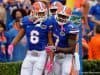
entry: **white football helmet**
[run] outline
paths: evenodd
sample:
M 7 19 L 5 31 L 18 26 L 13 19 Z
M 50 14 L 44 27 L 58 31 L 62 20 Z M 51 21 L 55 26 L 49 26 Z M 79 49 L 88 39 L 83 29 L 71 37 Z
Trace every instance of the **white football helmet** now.
M 33 3 L 33 7 L 32 5 L 33 10 L 32 13 L 35 18 L 39 21 L 42 22 L 47 19 L 48 14 L 46 5 L 42 2 L 37 2 Z
M 57 11 L 56 18 L 57 21 L 59 25 L 63 25 L 67 23 L 70 15 L 71 15 L 72 11 L 71 13 L 71 9 L 65 6 L 63 6 L 61 10 Z
M 57 1 L 56 1 L 52 3 L 51 4 L 49 8 L 50 14 L 51 15 L 55 15 L 56 14 L 59 9 L 60 11 L 63 6 L 61 2 Z

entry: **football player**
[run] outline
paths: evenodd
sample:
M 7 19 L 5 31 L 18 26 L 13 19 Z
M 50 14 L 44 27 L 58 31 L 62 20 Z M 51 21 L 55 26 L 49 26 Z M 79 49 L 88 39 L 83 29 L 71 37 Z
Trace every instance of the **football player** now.
M 74 9 L 72 12 L 72 14 L 70 18 L 70 20 L 74 25 L 77 29 L 78 27 L 79 33 L 77 35 L 77 42 L 75 51 L 76 51 L 74 58 L 75 56 L 75 64 L 74 62 L 72 70 L 71 75 L 78 75 L 79 74 L 80 66 L 80 62 L 81 60 L 79 58 L 79 55 L 82 55 L 83 54 L 79 52 L 83 52 L 81 50 L 81 43 L 83 47 L 84 45 L 85 47 L 86 49 L 86 47 L 81 40 L 82 40 L 82 35 L 81 37 L 82 32 L 81 34 L 82 30 L 81 32 L 82 22 L 82 14 L 79 9 Z M 82 56 L 80 56 L 80 57 L 81 59 Z M 74 65 L 75 65 L 75 66 L 74 67 Z
M 54 59 L 54 74 L 57 75 L 70 75 L 72 64 L 74 59 L 74 55 L 78 57 L 76 58 L 79 58 L 78 54 L 75 49 L 76 47 L 77 37 L 77 33 L 79 32 L 78 28 L 73 25 L 73 24 L 68 21 L 69 17 L 71 14 L 71 9 L 67 7 L 63 6 L 61 10 L 58 10 L 56 15 L 51 17 L 50 19 L 51 19 L 52 30 L 53 34 L 53 40 L 55 44 L 56 47 Z
M 47 64 L 46 62 L 45 74 L 49 73 L 47 74 L 52 75 L 53 66 L 54 52 L 54 51 L 56 47 L 54 45 L 56 44 L 51 40 L 53 40 L 52 35 L 53 34 L 52 31 L 52 26 L 53 28 L 51 20 L 51 16 L 55 16 L 58 10 L 62 10 L 60 9 L 64 6 L 58 1 L 53 2 L 50 6 L 49 11 L 50 12 L 48 20 L 49 20 L 49 25 L 48 23 L 49 27 L 49 35 L 48 33 L 49 40 L 49 44 L 48 42 L 49 46 L 46 47 L 46 50 L 48 54 L 50 57 L 48 59 Z M 46 71 L 47 69 L 47 73 Z M 49 61 L 49 59 L 50 59 L 50 60 Z
M 49 29 L 47 24 L 48 24 L 47 15 L 48 15 L 47 13 L 47 9 L 45 4 L 41 2 L 35 2 L 32 7 L 33 7 L 33 11 L 32 9 L 30 16 L 27 16 L 22 19 L 22 24 L 21 22 L 22 27 L 19 33 L 9 46 L 8 51 L 10 55 L 12 55 L 13 49 L 13 48 L 24 35 L 26 35 L 28 44 L 29 48 L 28 46 L 29 50 L 27 52 L 26 56 L 23 62 L 21 70 L 21 75 L 42 75 L 43 70 L 45 65 L 47 54 L 45 48 L 47 46 L 48 40 L 48 31 Z

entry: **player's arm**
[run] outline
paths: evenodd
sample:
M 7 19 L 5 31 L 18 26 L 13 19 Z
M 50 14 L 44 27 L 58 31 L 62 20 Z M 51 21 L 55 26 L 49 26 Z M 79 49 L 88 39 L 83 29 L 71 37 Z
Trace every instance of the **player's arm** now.
M 12 55 L 14 48 L 15 45 L 20 41 L 23 36 L 24 36 L 25 32 L 23 28 L 21 28 L 18 34 L 14 39 L 10 45 L 8 47 L 8 54 L 11 55 L 11 59 L 12 59 Z
M 76 74 L 78 75 L 79 73 L 80 68 L 80 64 L 79 51 L 79 45 L 78 38 L 79 34 L 77 34 L 76 39 L 77 41 L 74 54 L 75 63 L 76 67 L 75 65 L 76 69 Z
M 53 39 L 53 34 L 50 30 L 48 33 L 48 46 L 46 47 L 46 51 L 48 56 L 47 59 L 46 68 L 48 71 L 49 73 L 51 71 L 53 66 L 54 55 L 53 46 L 54 48 Z
M 98 20 L 96 20 L 92 21 L 98 25 L 100 25 L 100 21 Z
M 92 22 L 97 23 L 95 24 L 100 25 L 100 21 L 95 19 L 95 17 L 91 16 L 93 17 L 90 17 Z
M 48 34 L 48 45 L 50 46 L 54 46 L 53 37 L 53 35 L 52 31 L 49 31 Z
M 84 25 L 86 25 L 86 28 L 89 29 L 90 29 L 88 23 L 88 18 L 89 8 L 89 4 L 87 0 L 84 0 L 84 1 L 81 8 L 82 10 L 83 17 Z
M 70 34 L 68 39 L 69 47 L 65 48 L 57 47 L 57 51 L 55 52 L 60 53 L 58 52 L 67 53 L 72 53 L 72 55 L 75 51 L 76 43 L 76 36 L 78 35 L 74 34 Z
M 13 44 L 15 46 L 22 38 L 25 34 L 25 32 L 23 28 L 21 28 L 18 34 L 14 39 L 11 44 Z
M 48 46 L 54 47 L 53 38 L 53 34 L 50 30 L 48 33 Z M 53 61 L 54 55 L 54 51 L 52 47 L 50 50 L 50 52 L 48 52 L 49 57 L 50 55 L 50 60 Z

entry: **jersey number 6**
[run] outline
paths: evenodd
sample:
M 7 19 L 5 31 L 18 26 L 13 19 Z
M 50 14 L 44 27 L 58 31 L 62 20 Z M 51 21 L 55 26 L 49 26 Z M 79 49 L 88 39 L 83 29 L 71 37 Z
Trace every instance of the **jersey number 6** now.
M 33 30 L 32 32 L 31 30 L 30 37 L 30 42 L 33 44 L 37 44 L 39 41 L 39 32 L 35 30 Z

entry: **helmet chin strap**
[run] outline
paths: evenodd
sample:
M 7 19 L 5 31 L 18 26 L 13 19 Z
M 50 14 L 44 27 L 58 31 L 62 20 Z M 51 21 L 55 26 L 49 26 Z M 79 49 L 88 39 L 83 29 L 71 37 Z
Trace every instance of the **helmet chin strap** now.
M 58 24 L 61 26 L 62 26 L 66 23 L 59 22 L 58 20 Z
M 36 19 L 34 22 L 35 24 L 39 22 L 39 19 Z

